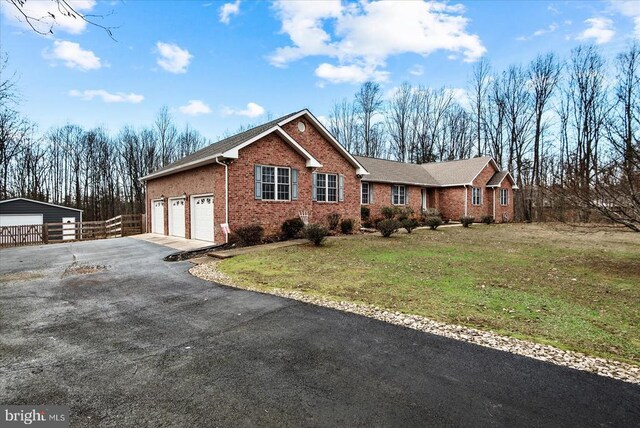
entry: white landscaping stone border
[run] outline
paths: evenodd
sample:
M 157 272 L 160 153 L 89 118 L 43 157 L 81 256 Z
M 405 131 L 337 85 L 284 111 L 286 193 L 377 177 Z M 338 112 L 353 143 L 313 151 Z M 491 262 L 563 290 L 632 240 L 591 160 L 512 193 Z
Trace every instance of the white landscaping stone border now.
M 577 352 L 564 350 L 548 345 L 535 343 L 459 325 L 448 324 L 417 315 L 411 315 L 388 311 L 372 306 L 342 301 L 338 302 L 324 298 L 311 296 L 295 291 L 291 291 L 275 288 L 269 291 L 234 284 L 231 279 L 216 268 L 217 262 L 211 262 L 192 267 L 189 272 L 194 276 L 213 282 L 247 290 L 265 293 L 368 317 L 392 324 L 500 350 L 571 368 L 590 372 L 600 375 L 640 385 L 640 367 L 626 363 L 608 359 L 590 356 Z

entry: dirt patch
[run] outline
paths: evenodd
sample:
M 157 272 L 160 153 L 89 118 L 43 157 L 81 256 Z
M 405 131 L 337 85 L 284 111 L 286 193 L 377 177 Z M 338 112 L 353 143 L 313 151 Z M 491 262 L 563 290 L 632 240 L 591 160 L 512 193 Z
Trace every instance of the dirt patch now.
M 19 272 L 0 275 L 0 284 L 5 283 L 32 280 L 42 278 L 46 275 L 42 272 L 38 271 L 26 271 L 22 272 Z
M 62 276 L 63 277 L 74 275 L 84 275 L 96 273 L 106 270 L 108 266 L 102 265 L 78 265 L 74 263 L 70 266 L 66 268 Z

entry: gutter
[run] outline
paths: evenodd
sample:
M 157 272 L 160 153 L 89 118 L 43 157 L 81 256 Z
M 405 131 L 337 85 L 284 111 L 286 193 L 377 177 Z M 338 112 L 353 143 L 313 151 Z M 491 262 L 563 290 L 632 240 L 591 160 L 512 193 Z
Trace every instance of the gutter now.
M 468 214 L 468 189 L 467 185 L 464 186 L 465 190 L 465 195 L 464 212 L 464 213 L 465 218 Z
M 494 186 L 493 191 L 493 213 L 494 223 L 496 219 L 496 189 Z
M 229 202 L 228 193 L 228 166 L 226 163 L 222 163 L 220 162 L 218 157 L 216 157 L 215 162 L 220 165 L 224 166 L 225 170 L 225 222 L 229 227 L 229 213 L 228 200 Z M 228 243 L 229 237 L 229 233 L 225 233 L 225 242 Z

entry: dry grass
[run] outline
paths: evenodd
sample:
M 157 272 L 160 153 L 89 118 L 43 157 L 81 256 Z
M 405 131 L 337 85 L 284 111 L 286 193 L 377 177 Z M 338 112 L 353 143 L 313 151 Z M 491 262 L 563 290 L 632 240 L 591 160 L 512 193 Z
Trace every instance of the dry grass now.
M 399 234 L 389 239 L 369 235 L 330 240 L 324 247 L 300 246 L 248 254 L 224 261 L 218 267 L 237 282 L 268 289 L 283 288 L 326 297 L 375 305 L 386 309 L 422 315 L 438 320 L 471 326 L 587 353 L 640 364 L 640 234 L 609 227 L 575 227 L 563 225 L 514 225 L 475 225 L 468 229 L 454 228 L 415 231 L 411 235 Z

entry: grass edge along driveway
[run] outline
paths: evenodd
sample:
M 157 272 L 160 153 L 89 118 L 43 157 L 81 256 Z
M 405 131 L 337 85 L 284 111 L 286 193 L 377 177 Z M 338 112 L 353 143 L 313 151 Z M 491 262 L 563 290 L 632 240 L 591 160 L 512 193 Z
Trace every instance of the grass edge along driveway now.
M 372 305 L 389 310 L 425 316 L 438 321 L 459 324 L 585 353 L 640 365 L 640 274 L 640 235 L 615 228 L 589 228 L 554 225 L 475 225 L 468 229 L 448 228 L 435 231 L 419 230 L 410 235 L 398 234 L 389 239 L 371 235 L 360 235 L 330 240 L 321 248 L 305 245 L 252 253 L 221 261 L 217 267 L 236 283 L 266 291 L 276 288 L 298 291 L 335 300 L 343 300 Z

